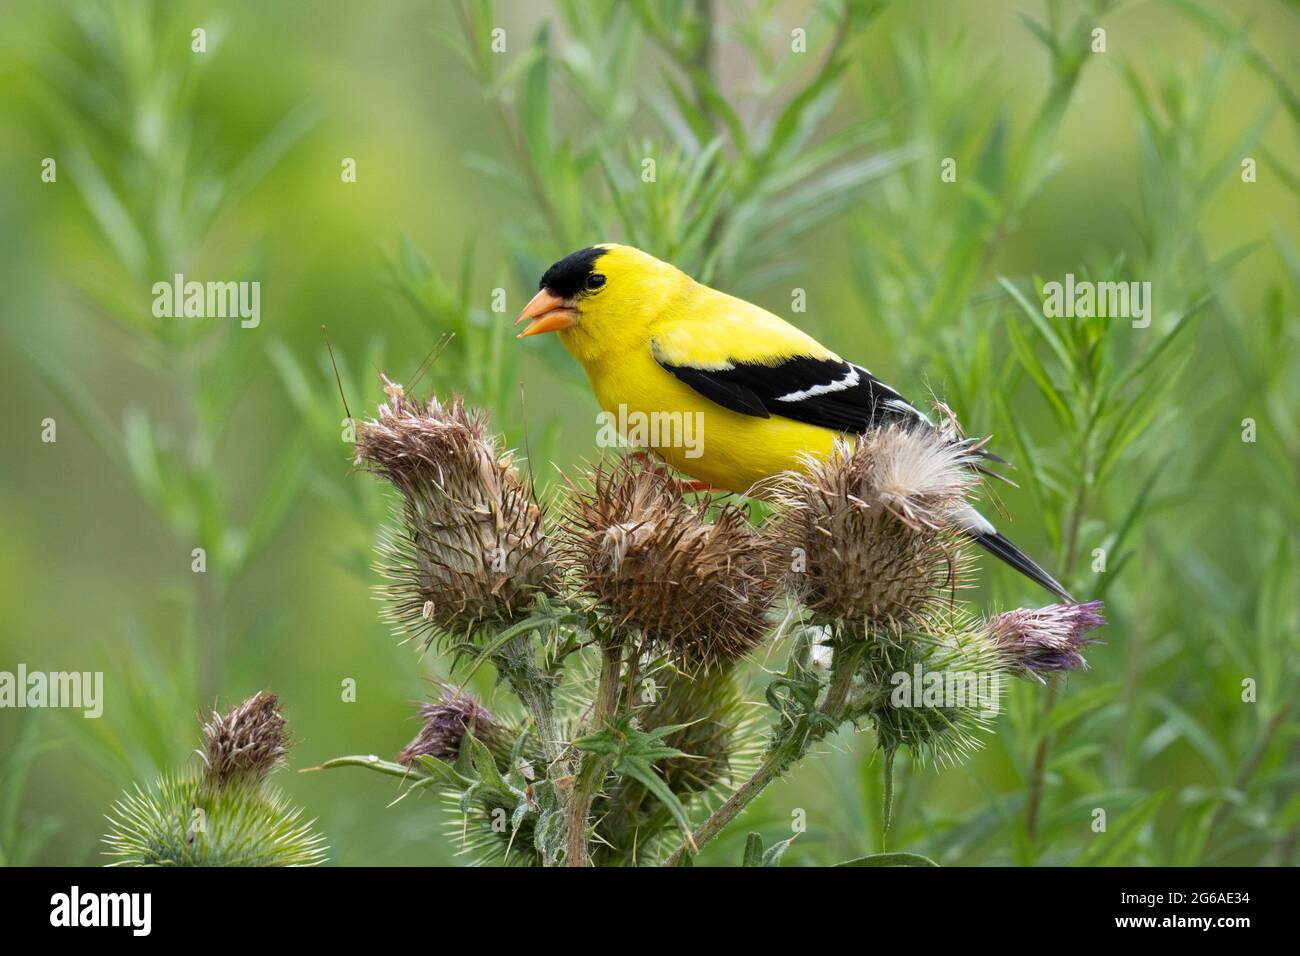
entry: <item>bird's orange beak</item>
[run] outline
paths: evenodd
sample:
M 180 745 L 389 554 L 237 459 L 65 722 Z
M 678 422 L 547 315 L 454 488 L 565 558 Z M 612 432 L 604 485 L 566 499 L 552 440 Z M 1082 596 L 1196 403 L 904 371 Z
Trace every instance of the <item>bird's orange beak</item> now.
M 518 338 L 570 328 L 577 323 L 577 311 L 569 302 L 542 288 L 528 303 L 516 321 L 516 325 L 528 320 L 532 320 L 531 324 L 520 333 Z

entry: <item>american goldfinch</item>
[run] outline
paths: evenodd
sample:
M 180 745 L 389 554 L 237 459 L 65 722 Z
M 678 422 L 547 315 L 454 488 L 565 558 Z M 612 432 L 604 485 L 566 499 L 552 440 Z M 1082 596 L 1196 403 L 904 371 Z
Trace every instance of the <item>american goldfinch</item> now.
M 659 420 L 675 414 L 702 423 L 697 443 L 657 443 L 652 450 L 669 465 L 715 489 L 744 494 L 763 479 L 799 467 L 805 456 L 828 457 L 837 438 L 892 424 L 933 430 L 931 420 L 862 366 L 849 362 L 779 317 L 755 305 L 700 284 L 675 267 L 637 249 L 619 244 L 599 244 L 573 252 L 549 267 L 516 324 L 532 320 L 519 337 L 555 331 L 568 352 L 583 366 L 600 406 L 617 422 Z M 987 550 L 1063 600 L 1074 602 L 1062 586 L 972 507 L 960 516 L 962 531 Z M 971 446 L 980 459 L 1002 460 Z

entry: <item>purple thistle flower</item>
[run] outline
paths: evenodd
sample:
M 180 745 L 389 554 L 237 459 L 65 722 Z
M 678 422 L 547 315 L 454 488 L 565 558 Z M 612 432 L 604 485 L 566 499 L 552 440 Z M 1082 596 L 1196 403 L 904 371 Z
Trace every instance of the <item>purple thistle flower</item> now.
M 439 702 L 422 704 L 418 714 L 425 722 L 420 732 L 398 755 L 398 762 L 412 765 L 420 755 L 428 755 L 444 761 L 454 761 L 458 755 L 463 737 L 468 732 L 481 739 L 499 732 L 499 728 L 491 714 L 467 694 L 461 693 Z
M 1013 668 L 1022 674 L 1029 673 L 1039 675 L 1059 671 L 1080 670 L 1088 668 L 1080 649 L 1098 641 L 1088 635 L 1092 630 L 1106 623 L 1101 613 L 1102 601 L 1092 601 L 1079 604 L 1054 604 L 1036 609 L 1024 608 L 1006 612 L 988 620 L 988 631 L 997 646 L 1009 656 Z
M 275 694 L 263 690 L 222 715 L 214 711 L 211 718 L 203 727 L 205 747 L 200 751 L 205 763 L 205 778 L 218 788 L 240 775 L 259 781 L 283 763 L 288 749 L 284 720 Z

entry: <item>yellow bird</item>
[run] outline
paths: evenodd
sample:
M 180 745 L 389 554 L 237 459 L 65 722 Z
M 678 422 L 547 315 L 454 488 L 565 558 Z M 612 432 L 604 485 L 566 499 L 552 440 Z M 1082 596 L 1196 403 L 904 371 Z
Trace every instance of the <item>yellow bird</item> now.
M 653 449 L 666 463 L 716 489 L 745 494 L 756 482 L 799 467 L 803 455 L 827 457 L 839 437 L 894 423 L 926 429 L 935 427 L 926 416 L 863 367 L 845 360 L 811 337 L 763 308 L 700 284 L 671 265 L 637 249 L 618 244 L 599 244 L 573 252 L 550 267 L 516 323 L 532 320 L 519 337 L 555 331 L 568 352 L 581 363 L 602 409 L 616 422 L 701 422 L 699 442 L 655 442 Z M 963 531 L 984 548 L 1064 600 L 1073 601 L 1063 587 L 971 507 L 961 518 Z M 985 451 L 976 455 L 1001 462 Z

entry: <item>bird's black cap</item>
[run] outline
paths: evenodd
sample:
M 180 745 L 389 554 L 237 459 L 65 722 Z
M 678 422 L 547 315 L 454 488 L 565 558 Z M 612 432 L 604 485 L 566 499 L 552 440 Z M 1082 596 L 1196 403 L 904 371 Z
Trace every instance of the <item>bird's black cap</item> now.
M 555 263 L 547 270 L 539 283 L 539 289 L 546 289 L 563 299 L 571 299 L 585 289 L 587 276 L 594 272 L 595 261 L 608 250 L 593 246 L 573 252 Z

